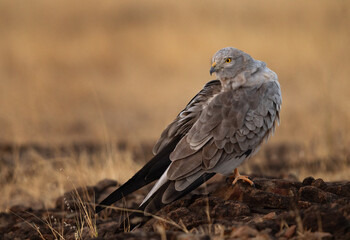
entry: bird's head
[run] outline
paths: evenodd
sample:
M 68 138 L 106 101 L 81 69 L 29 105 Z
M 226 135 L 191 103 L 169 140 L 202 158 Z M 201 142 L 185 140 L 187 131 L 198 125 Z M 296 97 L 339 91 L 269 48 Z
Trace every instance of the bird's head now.
M 246 68 L 253 59 L 247 54 L 235 48 L 231 47 L 228 47 L 221 49 L 217 52 L 216 52 L 212 58 L 210 72 L 211 76 L 214 72 L 218 79 L 222 81 L 228 79 L 235 77 L 239 73 Z

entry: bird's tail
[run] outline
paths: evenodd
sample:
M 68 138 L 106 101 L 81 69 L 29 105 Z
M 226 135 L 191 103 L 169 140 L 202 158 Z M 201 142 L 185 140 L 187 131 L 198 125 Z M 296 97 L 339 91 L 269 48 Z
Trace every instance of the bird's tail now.
M 108 206 L 146 185 L 160 178 L 160 177 L 168 167 L 171 162 L 169 158 L 170 153 L 173 151 L 180 138 L 180 135 L 171 142 L 155 156 L 141 169 L 130 179 L 116 190 L 112 193 L 100 203 L 96 207 L 95 212 L 98 213 Z
M 175 201 L 188 194 L 215 175 L 215 173 L 205 173 L 202 175 L 192 183 L 188 187 L 182 191 L 177 191 L 175 188 L 175 181 L 168 181 L 163 185 L 145 202 L 139 207 L 137 211 L 132 213 L 124 219 L 120 225 L 120 230 L 126 230 L 131 231 L 136 228 L 144 225 L 147 221 L 156 216 L 157 211 L 169 203 L 163 201 L 163 196 L 166 191 L 171 191 L 171 202 Z

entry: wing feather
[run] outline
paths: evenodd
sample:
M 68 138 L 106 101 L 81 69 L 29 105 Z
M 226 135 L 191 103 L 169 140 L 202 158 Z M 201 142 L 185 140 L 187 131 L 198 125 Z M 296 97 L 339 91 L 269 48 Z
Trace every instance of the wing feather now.
M 196 153 L 190 156 L 183 159 L 179 159 L 171 163 L 172 167 L 169 167 L 169 170 L 167 175 L 169 180 L 174 180 L 183 178 L 189 175 L 191 172 L 196 170 L 202 163 L 202 155 L 200 152 L 196 152 Z
M 219 80 L 214 80 L 207 83 L 204 87 L 188 104 L 185 109 L 181 111 L 174 121 L 162 132 L 161 136 L 153 148 L 153 152 L 155 155 L 159 153 L 169 143 L 178 136 L 184 136 L 193 125 L 195 121 L 197 121 L 201 113 L 203 108 L 209 100 L 213 96 L 221 91 L 221 84 Z
M 216 153 L 217 153 L 218 149 L 215 145 L 214 147 L 214 142 L 212 139 L 211 142 L 207 144 L 203 147 L 202 154 L 203 159 L 207 159 L 209 160 L 213 158 Z

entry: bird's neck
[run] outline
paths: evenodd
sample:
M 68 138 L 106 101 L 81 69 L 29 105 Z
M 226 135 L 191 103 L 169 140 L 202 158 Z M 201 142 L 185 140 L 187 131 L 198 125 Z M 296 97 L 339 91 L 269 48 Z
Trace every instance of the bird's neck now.
M 246 75 L 245 77 L 245 72 L 242 72 L 233 77 L 228 77 L 219 79 L 221 83 L 222 87 L 222 91 L 231 91 L 236 89 L 246 84 L 247 80 Z

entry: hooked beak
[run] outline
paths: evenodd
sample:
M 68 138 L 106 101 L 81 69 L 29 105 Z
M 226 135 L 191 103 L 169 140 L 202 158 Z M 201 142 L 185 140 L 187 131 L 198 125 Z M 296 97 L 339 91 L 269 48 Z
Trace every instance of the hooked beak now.
M 213 62 L 213 63 L 210 69 L 210 75 L 211 75 L 218 70 L 214 67 L 216 67 L 216 62 Z

